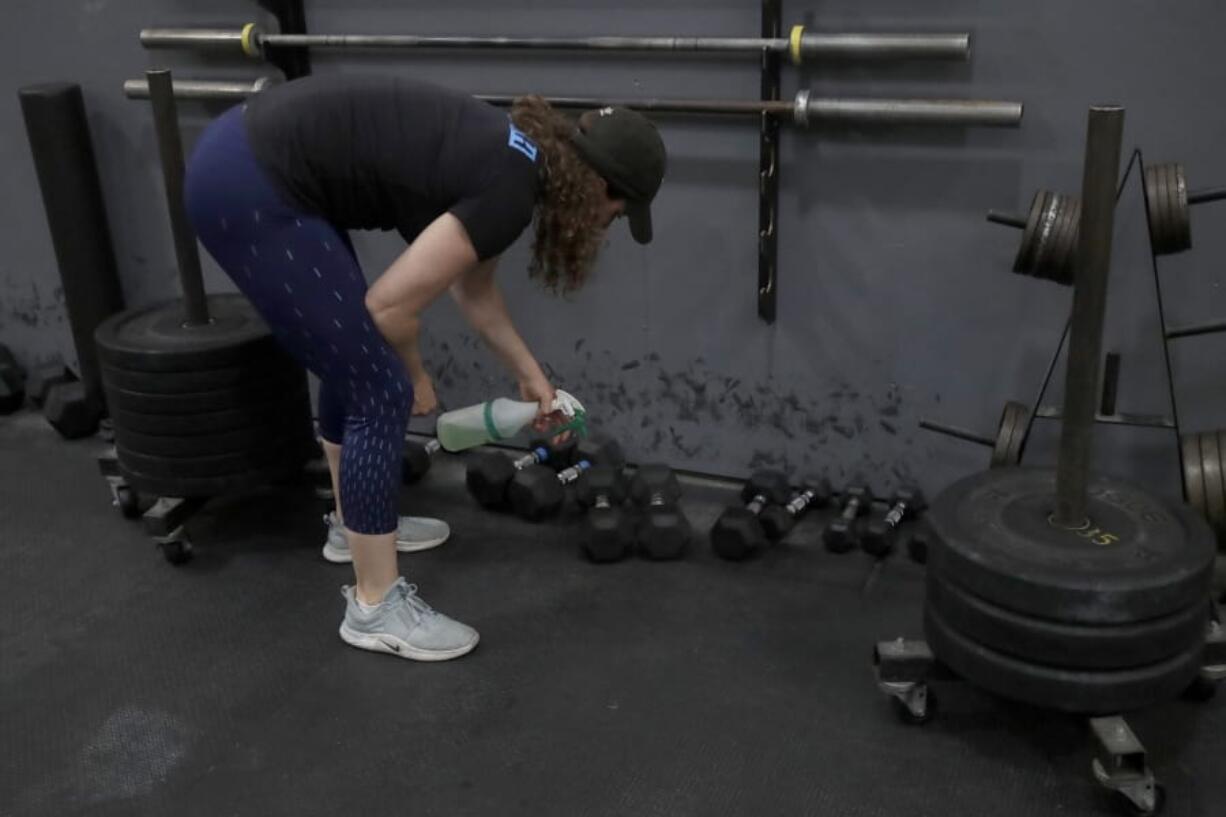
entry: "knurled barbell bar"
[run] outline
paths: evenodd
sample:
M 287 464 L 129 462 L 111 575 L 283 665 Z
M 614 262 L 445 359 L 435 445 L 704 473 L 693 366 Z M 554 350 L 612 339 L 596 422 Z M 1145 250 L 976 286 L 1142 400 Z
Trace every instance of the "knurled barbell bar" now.
M 765 52 L 787 54 L 796 65 L 811 60 L 968 60 L 971 48 L 970 33 L 839 33 L 806 31 L 803 25 L 793 26 L 788 37 L 772 38 L 643 36 L 543 37 L 500 37 L 393 34 L 283 34 L 265 31 L 252 22 L 238 28 L 144 28 L 139 35 L 145 48 L 190 48 L 241 53 L 253 58 L 263 57 L 265 48 L 305 47 L 338 50 L 381 49 L 477 49 L 662 52 L 759 55 Z
M 696 100 L 692 99 L 545 97 L 554 107 L 590 109 L 608 107 L 621 107 L 658 113 L 753 115 L 770 114 L 802 127 L 819 122 L 853 125 L 904 125 L 1018 127 L 1024 113 L 1024 105 L 1018 102 L 980 100 L 814 98 L 804 89 L 791 100 Z M 181 98 L 244 98 L 275 84 L 276 79 L 263 77 L 251 82 L 196 80 L 174 80 L 175 95 Z M 130 99 L 148 98 L 147 82 L 142 79 L 131 79 L 124 82 L 124 92 Z M 516 95 L 479 95 L 475 98 L 497 105 L 510 105 Z

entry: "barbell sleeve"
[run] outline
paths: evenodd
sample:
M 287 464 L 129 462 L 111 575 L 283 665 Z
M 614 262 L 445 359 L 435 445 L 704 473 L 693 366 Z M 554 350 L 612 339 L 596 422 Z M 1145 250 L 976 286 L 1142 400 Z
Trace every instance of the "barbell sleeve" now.
M 986 436 L 970 430 L 926 420 L 921 420 L 919 425 L 922 429 L 992 448 L 996 445 L 996 441 Z
M 1226 199 L 1226 187 L 1217 187 L 1198 190 L 1189 192 L 1188 199 L 1188 204 L 1200 204 L 1218 201 Z
M 1002 225 L 1021 229 L 1025 229 L 1027 223 L 1027 219 L 1017 214 L 1009 213 L 1004 213 L 990 209 L 987 215 L 987 221 Z
M 173 79 L 173 92 L 176 99 L 214 99 L 221 100 L 232 99 L 236 100 L 246 98 L 277 82 L 273 77 L 261 77 L 250 81 Z M 133 99 L 148 99 L 150 95 L 147 81 L 143 79 L 129 79 L 124 82 L 123 88 L 126 96 Z
M 1019 102 L 976 100 L 815 98 L 808 103 L 808 117 L 810 121 L 856 124 L 951 126 L 1018 127 L 1023 117 L 1025 107 Z
M 1219 320 L 1209 323 L 1185 326 L 1168 329 L 1166 333 L 1166 339 L 1171 340 L 1181 338 L 1226 332 L 1226 321 Z

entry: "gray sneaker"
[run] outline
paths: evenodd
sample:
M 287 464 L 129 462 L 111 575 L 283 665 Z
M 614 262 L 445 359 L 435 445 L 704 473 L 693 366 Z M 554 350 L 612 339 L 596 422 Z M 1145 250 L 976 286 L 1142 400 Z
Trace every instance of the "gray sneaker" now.
M 449 538 L 450 529 L 447 523 L 441 520 L 423 517 L 400 517 L 396 539 L 396 547 L 399 552 L 415 552 L 439 546 Z M 322 551 L 325 559 L 335 563 L 352 563 L 351 552 L 343 526 L 338 524 L 334 513 L 329 513 L 322 518 L 329 531 Z
M 342 640 L 356 647 L 419 661 L 445 661 L 465 655 L 476 647 L 480 637 L 475 630 L 434 610 L 417 595 L 417 586 L 408 584 L 402 576 L 386 593 L 381 603 L 366 613 L 356 600 L 356 587 L 348 586 L 342 587 L 342 595 L 347 601 L 345 616 L 339 630 Z

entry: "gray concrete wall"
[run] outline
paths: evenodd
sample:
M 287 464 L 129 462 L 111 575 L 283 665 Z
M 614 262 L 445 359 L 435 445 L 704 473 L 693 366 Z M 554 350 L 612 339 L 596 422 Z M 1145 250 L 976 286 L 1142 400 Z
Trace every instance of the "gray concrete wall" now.
M 499 274 L 522 332 L 559 383 L 586 400 L 602 427 L 622 437 L 633 456 L 726 475 L 767 464 L 836 480 L 868 479 L 879 492 L 913 480 L 932 490 L 986 462 L 986 450 L 919 431 L 921 415 L 991 431 L 1006 398 L 1032 398 L 1069 307 L 1070 291 L 1008 273 L 1018 235 L 983 222 L 987 208 L 1024 208 L 1036 186 L 1075 192 L 1080 180 L 1086 107 L 1101 101 L 1127 105 L 1126 147 L 1142 146 L 1152 160 L 1183 160 L 1196 187 L 1226 180 L 1226 112 L 1218 102 L 1226 76 L 1220 45 L 1226 8 L 1210 2 L 937 0 L 784 3 L 785 25 L 807 19 L 827 29 L 972 30 L 976 50 L 971 65 L 831 66 L 785 71 L 785 95 L 805 86 L 824 94 L 1007 98 L 1027 102 L 1026 123 L 1017 131 L 786 131 L 783 144 L 779 318 L 774 327 L 760 323 L 755 312 L 757 136 L 753 122 L 661 119 L 671 167 L 656 209 L 657 241 L 642 249 L 616 228 L 589 288 L 568 300 L 553 299 L 527 281 L 525 239 L 506 255 Z M 84 84 L 126 293 L 131 305 L 174 294 L 176 286 L 148 109 L 121 97 L 120 82 L 153 64 L 201 77 L 252 75 L 257 66 L 187 54 L 144 52 L 135 36 L 147 24 L 225 24 L 264 18 L 253 2 L 190 3 L 185 0 L 9 2 L 0 61 L 12 85 L 65 77 Z M 307 0 L 308 23 L 315 32 L 757 34 L 758 3 L 685 0 L 495 3 Z M 722 97 L 756 97 L 759 81 L 753 60 L 516 54 L 436 54 L 405 57 L 316 56 L 316 71 L 396 70 L 474 91 Z M 0 202 L 7 251 L 0 259 L 0 339 L 33 359 L 67 343 L 54 263 L 14 94 L 0 108 L 0 150 L 11 186 Z M 1120 207 L 1107 344 L 1124 355 L 1120 406 L 1131 411 L 1168 411 L 1139 185 L 1131 184 Z M 446 405 L 456 406 L 511 390 L 509 381 L 445 302 L 429 312 L 424 350 Z M 1195 252 L 1162 262 L 1169 313 L 1179 323 L 1226 315 L 1219 271 L 1226 254 L 1225 207 L 1207 206 L 1194 214 Z M 1185 340 L 1173 353 L 1183 421 L 1194 429 L 1222 426 L 1220 363 L 1226 339 Z M 1103 429 L 1099 447 L 1102 466 L 1170 493 L 1177 492 L 1174 440 L 1164 432 Z M 374 234 L 357 236 L 359 252 L 372 279 L 400 249 L 397 239 Z M 187 145 L 217 107 L 183 106 Z M 1037 433 L 1029 455 L 1037 463 L 1053 458 L 1054 427 Z M 209 268 L 210 287 L 229 289 L 223 275 Z

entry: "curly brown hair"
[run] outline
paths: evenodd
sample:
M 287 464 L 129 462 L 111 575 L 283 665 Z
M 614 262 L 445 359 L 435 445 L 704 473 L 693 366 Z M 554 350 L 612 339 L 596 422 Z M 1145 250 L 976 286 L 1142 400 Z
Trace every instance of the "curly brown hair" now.
M 556 110 L 543 97 L 532 95 L 515 98 L 510 113 L 513 123 L 536 143 L 544 158 L 543 186 L 535 214 L 535 235 L 529 272 L 534 277 L 540 277 L 549 291 L 565 293 L 578 289 L 586 279 L 605 235 L 599 208 L 605 198 L 605 187 L 599 174 L 578 155 L 569 138 L 576 127 L 575 121 Z

